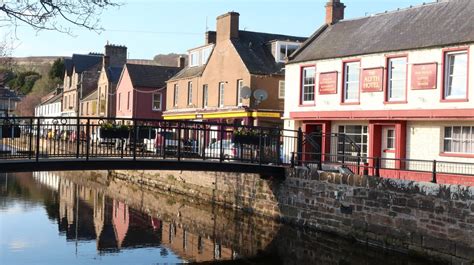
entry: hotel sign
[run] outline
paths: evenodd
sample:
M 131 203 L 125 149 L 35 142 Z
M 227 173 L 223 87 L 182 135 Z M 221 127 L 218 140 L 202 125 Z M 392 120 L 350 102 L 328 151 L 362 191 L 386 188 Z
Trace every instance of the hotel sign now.
M 329 72 L 325 73 L 320 73 L 319 78 L 319 94 L 336 94 L 337 92 L 337 84 L 338 72 Z
M 412 72 L 411 87 L 413 90 L 432 89 L 436 89 L 437 85 L 437 63 L 429 63 L 427 64 L 416 64 L 412 66 Z
M 379 68 L 363 69 L 362 74 L 362 92 L 379 92 L 383 90 L 383 83 L 384 69 L 381 67 Z

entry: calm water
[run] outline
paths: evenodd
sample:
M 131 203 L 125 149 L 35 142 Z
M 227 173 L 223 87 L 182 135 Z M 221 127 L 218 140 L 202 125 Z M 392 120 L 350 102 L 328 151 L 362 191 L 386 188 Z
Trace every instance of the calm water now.
M 71 173 L 27 173 L 21 174 L 0 174 L 0 264 L 146 264 L 214 263 L 231 264 L 334 264 L 342 265 L 357 264 L 377 265 L 406 264 L 414 265 L 431 263 L 397 254 L 372 249 L 332 236 L 310 231 L 302 231 L 260 218 L 250 216 L 223 209 L 211 204 L 207 205 L 169 194 L 163 194 L 92 174 L 85 176 L 75 176 Z

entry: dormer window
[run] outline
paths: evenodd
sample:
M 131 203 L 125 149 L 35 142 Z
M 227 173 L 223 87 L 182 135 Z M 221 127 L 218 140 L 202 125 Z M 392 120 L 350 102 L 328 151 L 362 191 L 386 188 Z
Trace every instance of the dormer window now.
M 195 52 L 191 52 L 189 56 L 191 58 L 189 59 L 190 65 L 191 67 L 198 66 L 199 64 L 199 51 L 193 51 Z
M 194 67 L 204 65 L 206 64 L 209 58 L 213 48 L 213 45 L 209 45 L 194 49 L 190 51 L 189 52 L 189 65 L 190 67 Z
M 301 43 L 295 42 L 289 42 L 277 41 L 275 46 L 275 50 L 274 55 L 276 62 L 285 62 L 286 58 L 289 56 L 298 49 L 301 45 Z

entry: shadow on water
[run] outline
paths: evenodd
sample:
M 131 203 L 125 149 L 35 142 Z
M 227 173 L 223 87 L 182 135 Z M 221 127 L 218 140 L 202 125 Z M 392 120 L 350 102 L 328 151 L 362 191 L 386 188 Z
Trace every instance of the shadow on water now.
M 160 257 L 166 257 L 173 253 L 182 261 L 197 264 L 327 264 L 347 265 L 356 264 L 376 265 L 429 264 L 428 262 L 399 254 L 386 252 L 360 245 L 342 238 L 314 231 L 309 231 L 285 225 L 263 218 L 225 209 L 216 205 L 203 203 L 190 198 L 173 194 L 164 194 L 157 191 L 130 185 L 119 180 L 109 178 L 106 173 L 102 174 L 92 173 L 85 176 L 73 176 L 66 172 L 50 173 L 24 173 L 0 175 L 0 211 L 7 211 L 14 201 L 43 207 L 46 211 L 47 218 L 57 224 L 57 229 L 65 244 L 74 243 L 81 247 L 81 243 L 87 242 L 95 244 L 95 254 L 102 256 L 118 255 L 122 257 L 128 254 L 127 250 L 146 249 L 156 250 L 147 254 L 159 255 L 154 264 L 160 264 Z M 48 264 L 62 264 L 51 258 Z M 1 227 L 1 229 L 21 229 L 21 227 Z

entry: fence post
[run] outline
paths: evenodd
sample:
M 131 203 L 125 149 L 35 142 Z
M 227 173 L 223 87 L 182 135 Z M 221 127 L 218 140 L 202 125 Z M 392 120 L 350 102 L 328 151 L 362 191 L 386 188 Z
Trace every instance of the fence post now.
M 30 118 L 29 135 L 29 141 L 28 145 L 29 143 L 28 152 L 29 150 L 28 155 L 29 159 L 33 158 L 32 157 L 32 145 L 33 137 L 32 139 L 33 135 L 33 118 Z
M 221 164 L 224 160 L 223 146 L 224 136 L 224 127 L 223 123 L 221 123 L 220 128 L 220 144 L 219 146 L 220 157 L 219 159 Z
M 41 122 L 40 118 L 37 118 L 37 122 L 36 135 L 36 162 L 40 161 L 39 160 L 40 148 L 39 149 L 40 143 L 40 126 Z
M 165 122 L 163 122 L 164 125 L 162 131 L 161 142 L 162 140 L 161 148 L 160 152 L 162 152 L 163 159 L 166 159 L 166 146 L 167 130 L 167 123 Z
M 90 151 L 90 140 L 91 142 L 90 135 L 90 118 L 87 119 L 86 130 L 86 161 L 90 160 L 89 159 Z
M 79 158 L 80 146 L 80 120 L 78 116 L 76 119 L 76 158 Z
M 293 152 L 292 151 L 290 160 L 291 166 L 291 168 L 294 168 L 295 166 L 295 152 Z
M 357 175 L 360 175 L 360 171 L 361 159 L 361 153 L 359 150 L 357 153 Z
M 432 178 L 432 183 L 437 183 L 437 161 L 435 160 L 433 160 Z
M 374 160 L 375 160 L 374 162 L 375 170 L 374 175 L 377 177 L 381 176 L 380 175 L 380 171 L 379 173 L 380 167 L 380 161 L 379 157 L 375 157 Z
M 263 134 L 261 127 L 259 130 L 259 165 L 262 165 L 263 155 L 263 151 L 262 132 Z
M 297 160 L 298 165 L 301 165 L 302 161 L 303 145 L 303 133 L 301 127 L 299 127 L 297 134 Z
M 178 142 L 177 149 L 178 147 L 177 152 L 177 158 L 179 162 L 181 159 L 181 126 L 182 128 L 181 123 L 181 121 L 178 121 L 178 134 L 177 138 Z
M 133 146 L 133 159 L 135 162 L 136 158 L 137 141 L 138 135 L 137 137 L 138 133 L 138 130 L 137 123 L 138 122 L 134 121 L 134 126 L 133 133 L 134 131 L 133 141 L 134 139 Z

